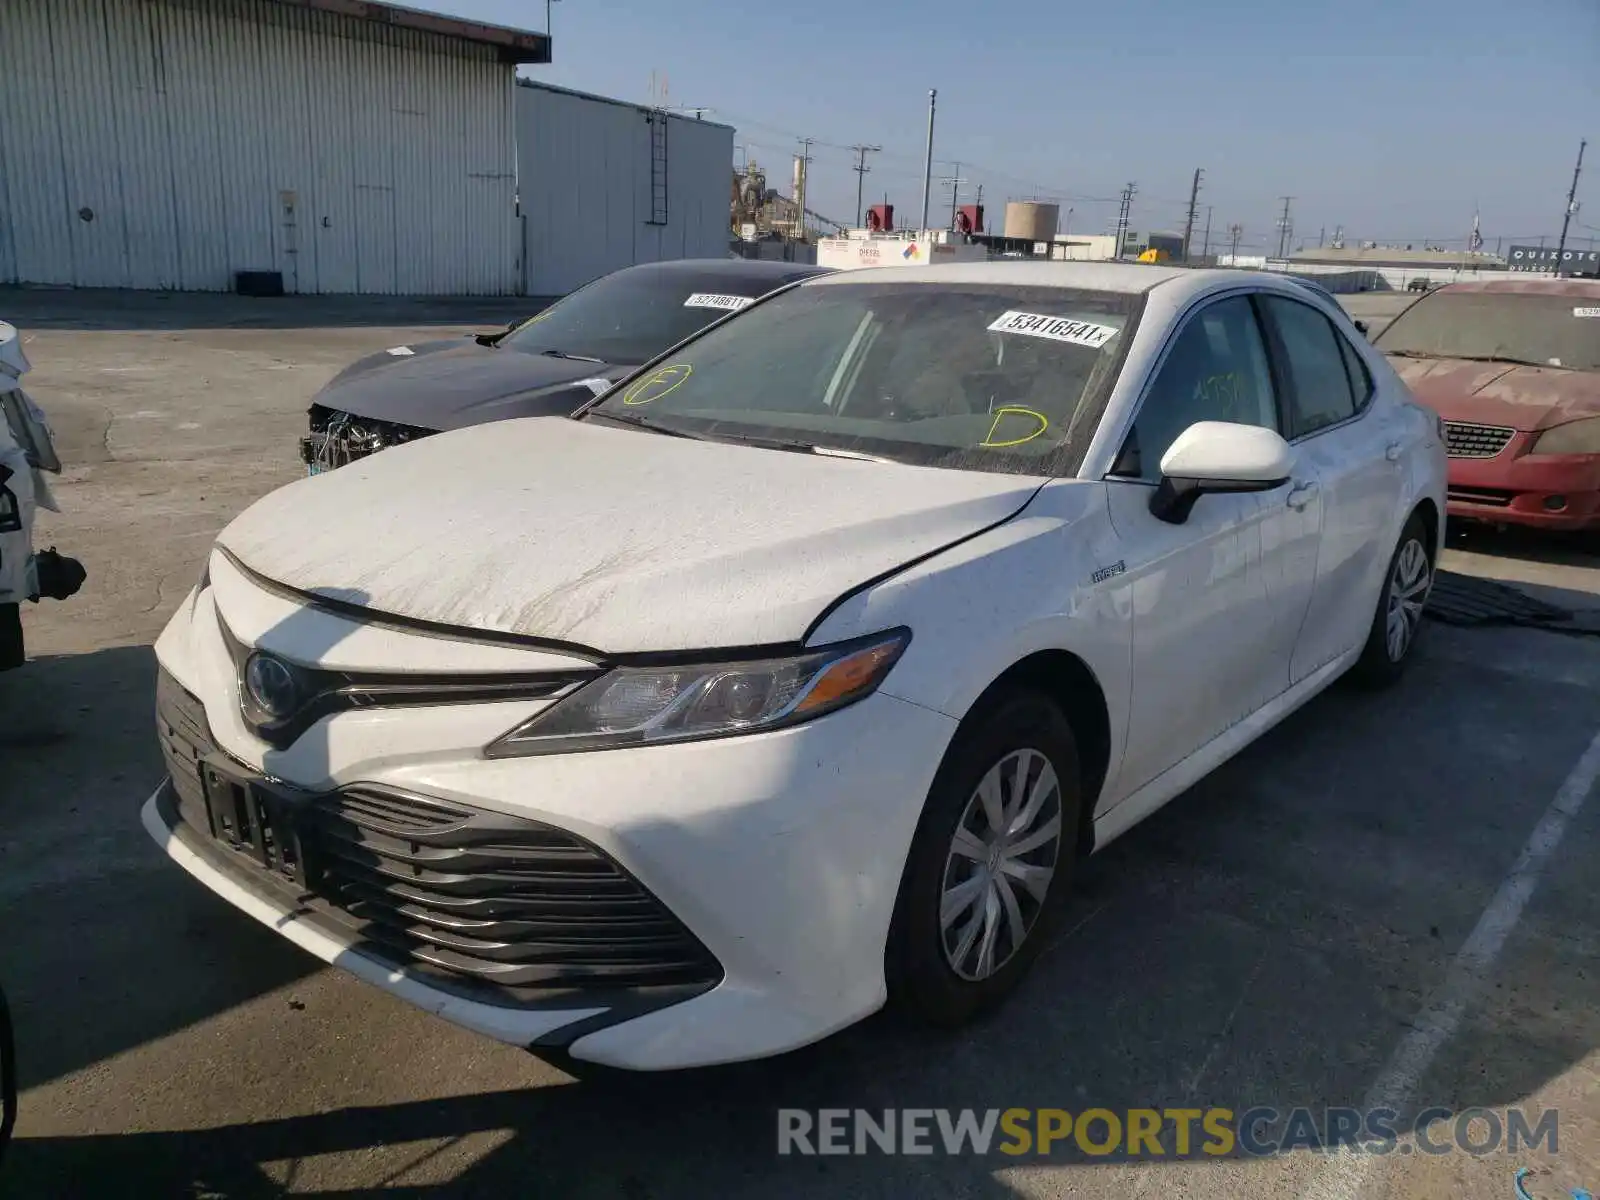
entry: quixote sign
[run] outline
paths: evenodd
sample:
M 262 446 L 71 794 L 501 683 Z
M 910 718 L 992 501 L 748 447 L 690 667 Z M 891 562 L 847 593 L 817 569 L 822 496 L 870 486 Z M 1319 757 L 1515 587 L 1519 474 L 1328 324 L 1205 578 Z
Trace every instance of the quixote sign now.
M 1559 254 L 1555 248 L 1512 245 L 1507 255 L 1508 267 L 1514 271 L 1535 271 L 1542 272 L 1555 271 L 1559 265 L 1563 273 L 1573 275 L 1589 275 L 1600 276 L 1600 251 L 1589 249 L 1577 249 L 1569 247 Z

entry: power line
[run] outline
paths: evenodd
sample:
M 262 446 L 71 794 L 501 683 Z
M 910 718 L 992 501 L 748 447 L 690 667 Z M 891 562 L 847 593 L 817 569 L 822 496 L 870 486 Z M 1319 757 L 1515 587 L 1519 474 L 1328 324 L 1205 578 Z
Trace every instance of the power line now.
M 1556 259 L 1556 273 L 1559 278 L 1564 260 L 1564 253 L 1570 221 L 1577 211 L 1576 193 L 1581 172 L 1584 153 L 1587 144 L 1586 139 L 1581 141 L 1576 164 L 1563 218 L 1562 228 L 1558 244 Z
M 1184 228 L 1182 247 L 1183 260 L 1187 262 L 1190 257 L 1191 238 L 1196 217 L 1197 203 L 1204 169 L 1197 168 L 1194 173 L 1192 185 Z
M 1130 181 L 1123 190 L 1121 196 L 1113 250 L 1113 258 L 1122 259 L 1133 199 L 1137 191 L 1136 183 Z
M 945 177 L 941 177 L 939 181 L 942 185 L 948 184 L 952 187 L 951 203 L 950 228 L 955 229 L 959 192 L 960 185 L 970 181 L 960 176 L 960 162 L 955 165 L 955 174 Z
M 866 165 L 866 154 L 871 153 L 879 153 L 883 148 L 879 146 L 857 145 L 851 148 L 857 155 L 857 163 L 854 169 L 858 176 L 857 201 L 857 228 L 861 227 L 863 223 L 863 194 L 864 176 L 871 170 Z

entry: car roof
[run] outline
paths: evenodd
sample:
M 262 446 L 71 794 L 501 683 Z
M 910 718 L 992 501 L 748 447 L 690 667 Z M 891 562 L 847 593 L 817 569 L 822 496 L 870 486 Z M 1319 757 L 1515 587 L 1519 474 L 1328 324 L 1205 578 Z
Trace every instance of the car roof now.
M 645 263 L 619 269 L 616 275 L 678 279 L 696 284 L 714 285 L 741 290 L 746 288 L 769 291 L 789 281 L 830 273 L 833 269 L 810 264 L 768 260 L 750 260 L 739 258 L 692 258 Z
M 1332 302 L 1333 297 L 1322 288 L 1305 288 L 1303 281 L 1279 272 L 1175 267 L 1147 264 L 1108 262 L 1020 261 L 1015 260 L 931 265 L 924 267 L 879 267 L 835 272 L 825 277 L 806 281 L 802 286 L 847 286 L 859 283 L 900 282 L 929 285 L 1003 285 L 1084 290 L 1136 295 L 1159 291 L 1176 306 L 1231 285 L 1250 284 L 1261 289 L 1302 296 L 1314 289 Z
M 1585 298 L 1600 298 L 1600 279 L 1554 278 L 1508 278 L 1454 282 L 1437 289 L 1438 293 L 1453 293 L 1478 292 L 1492 294 L 1525 295 L 1548 295 Z
M 998 261 L 940 264 L 917 267 L 882 267 L 833 272 L 825 278 L 810 281 L 806 286 L 894 282 L 938 284 L 995 284 L 1021 286 L 1067 288 L 1134 294 L 1145 292 L 1163 282 L 1200 273 L 1189 269 L 1130 263 L 1002 260 Z

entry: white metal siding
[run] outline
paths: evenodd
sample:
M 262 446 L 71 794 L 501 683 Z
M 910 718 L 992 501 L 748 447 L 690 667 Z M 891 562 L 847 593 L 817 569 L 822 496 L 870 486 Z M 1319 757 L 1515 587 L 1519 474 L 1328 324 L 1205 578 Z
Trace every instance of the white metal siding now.
M 637 263 L 691 257 L 727 257 L 733 133 L 728 126 L 670 115 L 667 136 L 667 222 L 651 225 L 651 142 L 647 108 L 525 83 L 515 89 L 520 204 L 526 228 L 527 292 L 538 295 L 562 295 L 605 273 Z
M 282 270 L 288 290 L 308 293 L 509 294 L 520 289 L 521 231 L 515 215 L 514 71 L 488 47 L 261 0 L 0 0 L 0 281 L 159 289 L 232 290 L 235 270 Z

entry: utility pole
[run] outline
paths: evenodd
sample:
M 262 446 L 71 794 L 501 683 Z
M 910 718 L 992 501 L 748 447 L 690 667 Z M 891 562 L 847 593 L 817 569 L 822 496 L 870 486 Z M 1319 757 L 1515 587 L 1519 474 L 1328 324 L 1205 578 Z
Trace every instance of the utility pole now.
M 949 184 L 952 188 L 949 228 L 955 229 L 960 184 L 968 182 L 959 175 L 960 167 L 959 162 L 954 164 L 956 173 L 952 176 L 941 178 L 941 184 Z
M 1189 262 L 1190 254 L 1191 237 L 1196 217 L 1198 195 L 1204 170 L 1198 167 L 1194 173 L 1183 238 L 1183 258 L 1185 262 Z
M 1282 199 L 1284 203 L 1283 212 L 1277 223 L 1280 235 L 1278 254 L 1279 259 L 1285 258 L 1293 228 L 1292 218 L 1290 214 L 1291 204 L 1294 197 L 1285 195 Z
M 920 232 L 926 231 L 928 226 L 931 188 L 937 89 L 929 89 L 928 128 L 925 168 L 924 191 L 923 195 Z
M 799 241 L 805 241 L 809 164 L 811 160 L 810 149 L 814 139 L 809 137 L 799 139 L 804 149 L 800 158 L 800 169 L 795 200 L 797 210 L 796 219 L 796 235 Z
M 1576 194 L 1579 179 L 1581 172 L 1584 153 L 1587 139 L 1581 141 L 1571 187 L 1569 191 L 1557 252 L 1556 265 L 1556 277 L 1561 277 L 1564 261 L 1564 251 L 1570 222 L 1577 209 Z
M 1230 253 L 1231 265 L 1237 266 L 1238 251 L 1243 230 L 1242 225 L 1234 223 L 1229 226 L 1229 232 L 1231 240 L 1231 248 Z
M 1202 260 L 1209 259 L 1209 241 L 1211 229 L 1212 213 L 1212 206 L 1208 205 L 1203 241 Z
M 1126 235 L 1130 221 L 1132 202 L 1137 190 L 1136 182 L 1129 182 L 1122 191 L 1116 227 L 1113 260 L 1120 260 L 1123 256 Z
M 858 175 L 857 218 L 856 224 L 859 229 L 863 224 L 863 195 L 864 175 L 869 172 L 870 168 L 866 166 L 866 154 L 880 152 L 882 148 L 878 146 L 858 145 L 851 148 L 858 155 L 858 161 L 854 169 Z

